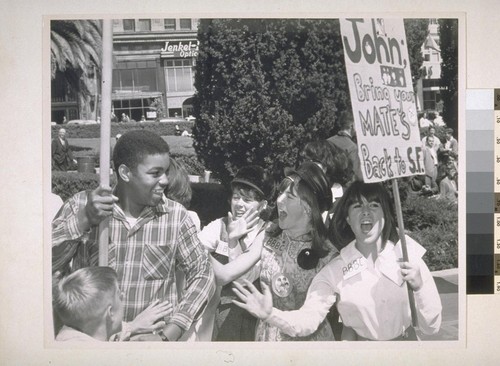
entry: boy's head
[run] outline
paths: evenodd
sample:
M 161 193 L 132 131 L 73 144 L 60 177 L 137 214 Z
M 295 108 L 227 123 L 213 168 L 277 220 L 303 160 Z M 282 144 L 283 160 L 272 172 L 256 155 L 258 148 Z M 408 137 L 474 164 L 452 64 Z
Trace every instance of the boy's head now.
M 100 329 L 106 329 L 106 339 L 121 330 L 121 324 L 123 317 L 123 307 L 116 272 L 112 269 L 108 267 L 87 267 L 76 271 L 68 276 L 61 279 L 54 284 L 53 291 L 53 305 L 56 312 L 64 324 L 92 336 Z
M 163 192 L 167 186 L 168 180 L 167 174 L 170 165 L 169 148 L 168 144 L 158 135 L 152 132 L 144 130 L 133 130 L 122 135 L 116 144 L 113 153 L 113 161 L 117 176 L 118 184 L 126 188 L 127 195 L 131 204 L 139 208 L 146 206 L 155 206 L 161 202 L 163 197 Z
M 139 164 L 149 155 L 156 155 L 169 154 L 170 151 L 168 143 L 158 135 L 152 132 L 145 130 L 132 130 L 121 135 L 116 144 L 113 151 L 113 164 L 119 178 L 118 170 L 121 165 L 125 165 L 131 170 L 136 169 Z
M 272 189 L 271 179 L 262 167 L 255 165 L 249 165 L 241 168 L 237 173 L 231 184 L 232 193 L 231 198 L 231 212 L 234 218 L 236 219 L 240 217 L 247 211 L 252 208 L 258 209 L 260 204 L 262 204 L 261 208 L 264 208 L 271 193 Z

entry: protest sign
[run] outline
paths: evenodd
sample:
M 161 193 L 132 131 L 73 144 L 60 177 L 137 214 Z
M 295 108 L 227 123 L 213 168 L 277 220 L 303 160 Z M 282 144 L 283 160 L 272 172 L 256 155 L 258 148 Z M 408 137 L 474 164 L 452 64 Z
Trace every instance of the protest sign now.
M 365 182 L 376 182 L 424 173 L 423 155 L 416 109 L 416 96 L 413 89 L 403 19 L 369 19 L 353 18 L 340 20 L 341 31 L 356 134 L 362 174 Z

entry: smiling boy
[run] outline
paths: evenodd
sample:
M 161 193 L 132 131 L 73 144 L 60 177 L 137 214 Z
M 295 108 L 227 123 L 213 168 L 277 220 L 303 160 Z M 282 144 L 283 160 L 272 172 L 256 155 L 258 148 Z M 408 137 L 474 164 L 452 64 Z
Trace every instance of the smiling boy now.
M 52 271 L 73 271 L 79 268 L 98 265 L 98 225 L 104 218 L 109 218 L 109 266 L 116 270 L 120 287 L 124 294 L 124 320 L 129 322 L 156 300 L 169 301 L 175 309 L 161 334 L 163 340 L 174 341 L 179 339 L 201 315 L 214 289 L 214 274 L 207 255 L 199 241 L 195 226 L 183 206 L 166 198 L 163 192 L 168 183 L 167 175 L 170 163 L 169 146 L 160 136 L 146 130 L 135 130 L 123 134 L 114 148 L 113 159 L 117 181 L 115 188 L 99 187 L 92 191 L 80 192 L 67 201 L 52 224 Z M 177 266 L 183 271 L 188 285 L 181 299 L 177 296 L 175 272 Z

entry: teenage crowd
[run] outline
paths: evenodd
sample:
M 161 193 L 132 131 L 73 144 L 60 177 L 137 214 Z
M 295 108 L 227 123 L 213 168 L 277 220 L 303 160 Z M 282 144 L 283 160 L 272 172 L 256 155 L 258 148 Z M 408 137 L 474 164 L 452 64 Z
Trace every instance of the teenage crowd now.
M 144 130 L 127 132 L 120 137 L 113 150 L 113 162 L 117 179 L 117 185 L 78 193 L 63 204 L 52 224 L 53 308 L 57 341 L 205 341 L 418 340 L 418 334 L 412 324 L 407 287 L 413 290 L 419 331 L 428 334 L 437 333 L 441 323 L 441 302 L 433 279 L 422 257 L 426 249 L 406 235 L 409 261 L 402 261 L 402 249 L 392 203 L 383 184 L 365 184 L 356 177 L 356 157 L 351 154 L 352 126 L 340 133 L 339 139 L 310 142 L 304 147 L 298 167 L 285 170 L 283 180 L 276 188 L 263 168 L 255 165 L 241 166 L 231 183 L 230 208 L 228 214 L 202 227 L 196 213 L 188 210 L 192 192 L 184 167 L 170 157 L 168 144 L 158 135 Z M 99 267 L 99 224 L 106 219 L 109 227 L 108 267 Z M 345 138 L 343 148 L 337 145 Z

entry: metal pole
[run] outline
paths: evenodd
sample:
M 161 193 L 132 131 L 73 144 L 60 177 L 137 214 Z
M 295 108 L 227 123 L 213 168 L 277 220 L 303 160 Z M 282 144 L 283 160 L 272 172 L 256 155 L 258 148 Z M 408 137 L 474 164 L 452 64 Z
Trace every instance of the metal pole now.
M 393 179 L 392 182 L 393 192 L 395 203 L 395 207 L 398 225 L 403 257 L 403 259 L 406 263 L 408 260 L 408 254 L 405 236 L 404 224 L 402 214 L 401 203 L 399 193 L 398 183 L 397 179 Z M 407 285 L 408 294 L 411 313 L 412 320 L 412 324 L 416 330 L 418 327 L 418 321 L 414 297 L 412 289 Z
M 111 115 L 112 70 L 112 52 L 113 48 L 112 37 L 112 19 L 105 19 L 103 22 L 103 30 L 102 43 L 103 47 L 102 60 L 102 76 L 101 93 L 102 99 L 101 114 L 100 137 L 100 186 L 110 186 L 110 145 L 111 133 L 110 129 Z M 99 266 L 108 266 L 108 247 L 109 225 L 109 219 L 104 219 L 99 226 Z

